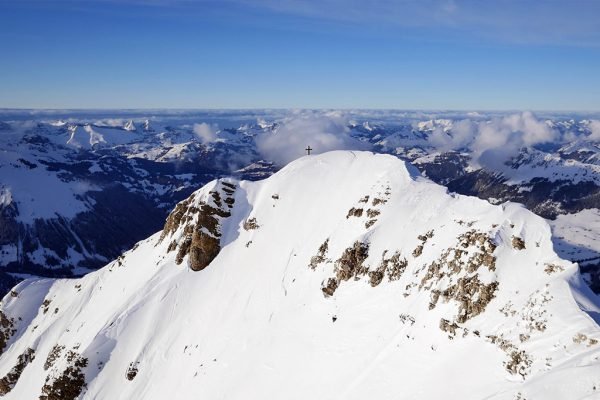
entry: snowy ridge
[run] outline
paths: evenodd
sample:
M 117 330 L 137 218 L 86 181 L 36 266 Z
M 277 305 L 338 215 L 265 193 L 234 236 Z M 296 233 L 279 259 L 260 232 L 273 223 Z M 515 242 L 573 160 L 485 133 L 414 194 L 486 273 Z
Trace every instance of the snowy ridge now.
M 139 399 L 246 398 L 325 399 L 404 398 L 439 399 L 448 394 L 461 399 L 576 399 L 591 398 L 599 387 L 600 330 L 589 314 L 598 312 L 574 264 L 560 259 L 553 250 L 550 229 L 545 221 L 515 203 L 496 206 L 475 198 L 448 194 L 446 189 L 418 176 L 418 172 L 395 157 L 361 152 L 332 152 L 298 159 L 268 179 L 257 182 L 217 180 L 204 187 L 171 213 L 165 228 L 102 269 L 77 280 L 26 280 L 1 301 L 0 390 L 6 399 L 23 399 L 69 392 L 68 399 Z M 191 250 L 181 256 L 180 248 L 199 231 L 218 239 L 219 248 L 209 264 L 194 273 Z M 211 251 L 198 244 L 196 257 Z

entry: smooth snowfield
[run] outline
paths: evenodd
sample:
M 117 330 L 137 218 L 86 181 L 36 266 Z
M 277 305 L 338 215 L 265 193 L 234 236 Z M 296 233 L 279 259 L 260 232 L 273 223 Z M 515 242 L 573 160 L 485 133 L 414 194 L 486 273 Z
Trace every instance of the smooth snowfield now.
M 549 221 L 553 231 L 556 249 L 557 253 L 563 257 L 578 260 L 595 259 L 600 258 L 600 232 L 597 231 L 600 224 L 600 209 L 588 209 L 574 214 L 559 215 L 554 221 Z
M 159 232 L 101 270 L 75 280 L 26 280 L 2 300 L 1 311 L 14 320 L 16 330 L 0 359 L 0 377 L 5 376 L 27 348 L 35 349 L 35 356 L 5 399 L 32 399 L 40 397 L 43 385 L 59 376 L 70 363 L 63 355 L 44 370 L 48 355 L 56 344 L 89 359 L 83 370 L 87 386 L 80 399 L 442 399 L 576 399 L 593 398 L 600 393 L 600 330 L 590 315 L 599 313 L 574 264 L 560 259 L 553 250 L 549 225 L 516 203 L 496 206 L 475 198 L 448 194 L 446 189 L 427 180 L 394 156 L 342 151 L 300 158 L 263 182 L 226 181 L 237 185 L 231 217 L 221 220 L 221 251 L 206 269 L 196 272 L 175 263 L 176 251 L 167 251 L 171 241 L 181 241 L 182 228 L 161 242 Z M 471 231 L 484 232 L 495 244 L 495 271 L 483 267 L 473 273 L 462 270 L 457 274 L 477 274 L 484 284 L 499 282 L 493 298 L 481 313 L 460 324 L 453 336 L 439 328 L 441 320 L 455 321 L 460 302 L 440 300 L 432 309 L 432 290 L 457 281 L 451 274 L 434 283 L 434 288 L 420 287 L 429 267 L 447 249 L 457 248 L 459 235 Z M 398 280 L 382 282 L 372 288 L 368 276 L 341 282 L 332 297 L 325 297 L 321 288 L 334 275 L 335 261 L 357 241 L 369 244 L 368 256 L 364 263 L 371 271 L 397 251 L 408 264 Z M 513 351 L 522 351 L 530 361 L 516 375 L 507 369 Z M 196 192 L 194 203 L 211 202 L 210 192 L 220 184 L 216 180 Z M 327 258 L 313 269 L 308 266 L 328 238 Z M 348 216 L 350 208 L 365 208 L 362 217 Z M 125 376 L 132 362 L 138 373 L 131 381 Z M 246 230 L 243 224 L 253 217 L 259 228 Z M 514 248 L 514 237 L 521 238 L 526 248 Z M 368 209 L 380 212 L 372 219 L 365 215 Z M 433 235 L 424 242 L 417 237 L 431 231 Z M 421 244 L 422 254 L 414 255 Z

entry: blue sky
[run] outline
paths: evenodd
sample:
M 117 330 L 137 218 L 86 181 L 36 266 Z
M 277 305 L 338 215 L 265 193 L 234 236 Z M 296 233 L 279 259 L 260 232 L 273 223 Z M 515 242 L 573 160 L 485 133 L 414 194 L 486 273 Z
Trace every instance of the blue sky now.
M 600 0 L 495 0 L 395 0 L 278 0 L 97 0 L 0 0 L 0 107 L 13 108 L 371 108 L 489 110 L 555 110 L 600 111 Z

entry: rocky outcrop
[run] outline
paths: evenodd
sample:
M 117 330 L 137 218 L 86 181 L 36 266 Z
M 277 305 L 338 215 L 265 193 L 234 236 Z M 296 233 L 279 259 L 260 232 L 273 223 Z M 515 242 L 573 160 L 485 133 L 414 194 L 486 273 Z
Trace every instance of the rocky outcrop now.
M 356 241 L 353 246 L 346 249 L 341 256 L 335 263 L 335 274 L 338 281 L 346 281 L 352 278 L 356 278 L 366 273 L 366 271 L 363 267 L 363 263 L 368 256 L 369 245 L 367 243 Z
M 16 363 L 13 367 L 4 377 L 0 379 L 0 396 L 3 396 L 7 394 L 13 389 L 20 377 L 23 371 L 28 364 L 34 360 L 35 356 L 35 352 L 32 348 L 28 348 L 20 355 L 19 355 Z
M 46 377 L 39 400 L 74 400 L 78 398 L 86 386 L 85 375 L 83 370 L 88 364 L 88 359 L 70 349 L 66 355 L 67 366 L 58 375 L 50 374 Z
M 195 271 L 200 271 L 207 267 L 220 252 L 221 224 L 222 220 L 231 216 L 231 210 L 235 201 L 234 197 L 236 185 L 225 181 L 217 181 L 214 188 L 209 191 L 207 195 L 193 194 L 187 199 L 179 203 L 168 217 L 160 237 L 159 243 L 168 238 L 172 240 L 168 247 L 168 251 L 177 251 L 175 260 L 177 264 L 181 264 L 188 255 L 188 266 Z M 254 217 L 245 222 L 252 221 L 252 229 L 259 228 Z
M 358 280 L 368 273 L 368 267 L 362 265 L 368 256 L 369 246 L 367 242 L 356 241 L 352 247 L 348 247 L 336 261 L 334 267 L 335 276 L 327 279 L 324 283 L 321 289 L 326 297 L 332 296 L 335 291 L 339 286 L 342 281 L 347 281 L 352 278 Z M 328 249 L 328 239 L 320 246 L 318 254 L 311 259 L 310 267 L 313 269 L 320 263 L 325 261 L 325 256 Z
M 132 381 L 137 375 L 139 370 L 138 368 L 139 362 L 131 362 L 127 369 L 126 374 L 126 378 L 127 380 Z
M 3 353 L 6 347 L 7 343 L 14 334 L 15 334 L 16 330 L 14 327 L 15 321 L 13 318 L 9 318 L 0 310 L 0 355 Z
M 441 298 L 445 303 L 453 299 L 459 306 L 455 322 L 462 323 L 482 313 L 493 298 L 498 287 L 498 282 L 494 281 L 487 283 L 483 282 L 478 273 L 482 267 L 491 272 L 495 271 L 496 259 L 494 253 L 496 246 L 490 236 L 482 232 L 471 230 L 459 235 L 457 246 L 444 250 L 439 258 L 428 266 L 425 274 L 418 288 L 431 290 L 431 300 L 429 308 L 434 309 Z
M 513 236 L 511 241 L 512 245 L 513 248 L 517 250 L 521 250 L 525 249 L 525 243 L 523 239 L 519 237 L 515 236 Z
M 318 265 L 326 261 L 327 252 L 328 252 L 329 239 L 326 239 L 320 247 L 319 247 L 317 255 L 313 256 L 310 261 L 309 267 L 314 270 Z

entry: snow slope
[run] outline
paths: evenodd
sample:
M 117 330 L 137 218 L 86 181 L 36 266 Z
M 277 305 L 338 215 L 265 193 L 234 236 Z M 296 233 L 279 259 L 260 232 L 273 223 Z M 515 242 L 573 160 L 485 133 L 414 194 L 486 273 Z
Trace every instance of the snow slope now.
M 551 226 L 553 231 L 556 250 L 559 255 L 564 258 L 579 260 L 596 259 L 600 258 L 600 232 L 597 231 L 600 226 L 600 209 L 587 209 L 578 213 L 570 214 L 560 215 L 553 221 L 548 221 Z
M 550 228 L 545 221 L 515 203 L 496 207 L 476 198 L 448 194 L 447 189 L 419 176 L 418 172 L 395 157 L 364 152 L 333 152 L 299 159 L 264 181 L 214 180 L 176 207 L 162 231 L 143 241 L 107 267 L 76 280 L 31 279 L 21 283 L 1 301 L 0 332 L 0 391 L 6 399 L 63 398 L 104 399 L 365 399 L 436 399 L 445 398 L 476 399 L 590 399 L 600 391 L 600 331 L 592 317 L 599 311 L 578 274 L 576 265 L 560 259 L 553 250 Z

